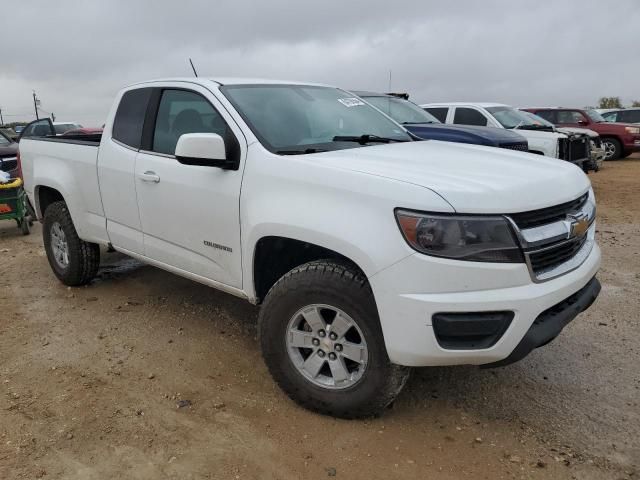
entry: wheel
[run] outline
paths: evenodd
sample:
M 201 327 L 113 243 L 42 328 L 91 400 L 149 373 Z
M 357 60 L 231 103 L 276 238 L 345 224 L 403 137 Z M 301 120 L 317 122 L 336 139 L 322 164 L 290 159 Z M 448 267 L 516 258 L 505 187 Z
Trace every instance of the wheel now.
M 24 235 L 29 235 L 30 233 L 30 224 L 28 219 L 25 215 L 21 221 L 20 223 L 20 227 L 23 234 Z
M 392 364 L 387 355 L 373 294 L 367 280 L 356 268 L 331 260 L 310 262 L 295 268 L 282 277 L 267 294 L 259 316 L 258 333 L 264 359 L 271 374 L 280 387 L 295 401 L 305 407 L 321 413 L 343 418 L 358 418 L 378 415 L 392 402 L 404 386 L 410 372 L 408 368 Z
M 621 158 L 622 152 L 622 148 L 621 143 L 616 139 L 611 137 L 602 139 L 602 144 L 605 150 L 605 156 L 604 160 L 616 160 Z
M 48 206 L 44 214 L 43 231 L 43 240 L 48 260 L 55 275 L 64 284 L 70 286 L 77 286 L 89 283 L 98 271 L 100 255 L 98 245 L 81 240 L 78 236 L 65 202 L 57 201 Z

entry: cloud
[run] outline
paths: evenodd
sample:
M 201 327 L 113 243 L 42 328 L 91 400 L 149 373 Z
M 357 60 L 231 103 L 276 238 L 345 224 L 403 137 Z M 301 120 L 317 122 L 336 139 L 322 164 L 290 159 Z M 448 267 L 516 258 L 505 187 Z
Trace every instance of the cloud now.
M 159 77 L 191 75 L 187 59 L 192 56 L 201 75 L 246 76 L 317 81 L 354 89 L 388 90 L 390 70 L 392 90 L 409 92 L 415 101 L 497 101 L 517 105 L 593 105 L 601 95 L 619 95 L 627 102 L 639 97 L 640 63 L 635 60 L 640 9 L 637 0 L 622 0 L 607 5 L 595 0 L 568 0 L 561 2 L 462 0 L 454 2 L 407 0 L 399 4 L 377 1 L 324 2 L 274 0 L 268 2 L 214 1 L 61 1 L 55 2 L 15 2 L 8 7 L 10 20 L 3 27 L 3 38 L 12 39 L 0 65 L 0 105 L 5 115 L 23 115 L 25 121 L 33 117 L 32 88 L 38 92 L 44 111 L 56 113 L 58 119 L 79 121 L 88 125 L 102 124 L 117 90 L 128 83 Z

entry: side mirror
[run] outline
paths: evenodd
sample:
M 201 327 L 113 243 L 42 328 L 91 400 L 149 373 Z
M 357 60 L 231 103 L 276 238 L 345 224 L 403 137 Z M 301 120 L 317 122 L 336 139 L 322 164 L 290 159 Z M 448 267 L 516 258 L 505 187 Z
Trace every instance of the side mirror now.
M 178 140 L 175 151 L 175 156 L 178 162 L 187 165 L 216 167 L 224 169 L 235 170 L 238 168 L 237 161 L 227 158 L 225 143 L 223 139 L 220 135 L 212 133 L 192 133 L 181 135 Z
M 581 125 L 588 125 L 588 122 L 585 120 L 578 120 L 578 124 Z

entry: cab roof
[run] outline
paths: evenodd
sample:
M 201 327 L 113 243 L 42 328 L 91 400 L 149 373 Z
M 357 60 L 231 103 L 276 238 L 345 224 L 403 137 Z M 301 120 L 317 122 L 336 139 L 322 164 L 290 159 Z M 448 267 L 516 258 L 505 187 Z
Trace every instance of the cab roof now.
M 330 85 L 316 83 L 291 80 L 282 80 L 246 77 L 217 77 L 213 78 L 199 77 L 173 77 L 169 78 L 164 78 L 148 80 L 143 82 L 137 82 L 126 87 L 154 83 L 177 82 L 183 82 L 208 86 L 212 83 L 222 86 L 229 85 L 289 85 L 312 86 L 333 87 Z

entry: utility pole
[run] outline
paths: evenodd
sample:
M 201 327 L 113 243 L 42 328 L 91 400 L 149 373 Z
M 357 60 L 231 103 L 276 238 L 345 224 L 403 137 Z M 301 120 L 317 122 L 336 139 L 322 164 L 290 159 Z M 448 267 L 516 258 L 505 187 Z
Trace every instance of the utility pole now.
M 36 115 L 36 119 L 39 120 L 38 110 L 37 105 L 37 100 L 36 93 L 37 92 L 33 91 L 33 97 L 35 113 Z
M 2 109 L 0 106 L 0 125 L 4 125 L 4 123 L 2 115 Z
M 52 111 L 51 116 L 52 122 L 55 122 L 55 115 Z

